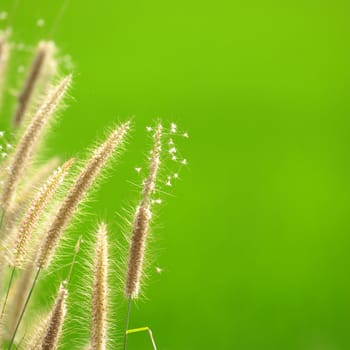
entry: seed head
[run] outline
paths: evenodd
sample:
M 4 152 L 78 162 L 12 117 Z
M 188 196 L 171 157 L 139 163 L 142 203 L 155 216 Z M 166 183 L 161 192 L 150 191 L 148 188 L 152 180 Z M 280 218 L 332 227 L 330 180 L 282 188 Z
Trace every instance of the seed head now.
M 41 215 L 47 204 L 62 183 L 65 176 L 68 172 L 75 160 L 72 158 L 56 170 L 52 176 L 50 176 L 46 183 L 39 190 L 36 196 L 33 200 L 26 213 L 19 228 L 15 243 L 14 254 L 14 265 L 19 268 L 25 256 L 28 241 L 32 235 L 32 234 Z
M 10 163 L 10 172 L 4 184 L 1 200 L 1 204 L 4 211 L 11 207 L 15 190 L 18 183 L 27 167 L 33 152 L 51 116 L 57 107 L 68 87 L 71 80 L 71 76 L 68 76 L 61 81 L 58 85 L 49 92 L 25 131 L 15 150 Z
M 106 225 L 103 222 L 99 227 L 97 234 L 97 238 L 95 252 L 94 268 L 93 272 L 94 276 L 92 302 L 92 329 L 91 350 L 106 350 L 107 328 L 107 300 L 108 296 L 107 289 L 108 261 L 108 254 L 107 231 Z
M 48 321 L 47 328 L 40 349 L 43 350 L 56 350 L 58 346 L 59 341 L 63 325 L 66 312 L 66 299 L 68 294 L 67 290 L 61 286 L 59 290 L 57 298 L 51 313 L 51 315 Z
M 37 261 L 38 267 L 43 268 L 47 266 L 64 230 L 70 222 L 79 204 L 84 198 L 92 184 L 93 184 L 103 168 L 116 150 L 121 144 L 129 128 L 129 122 L 123 124 L 112 132 L 103 144 L 94 151 L 91 158 L 87 162 L 85 166 L 73 185 L 59 209 L 47 232 L 45 239 L 39 251 L 39 255 Z
M 148 178 L 144 181 L 141 201 L 136 210 L 132 228 L 131 242 L 128 261 L 125 288 L 125 294 L 127 298 L 137 298 L 139 294 L 145 253 L 150 222 L 152 217 L 151 206 L 153 202 L 150 197 L 154 191 L 160 163 L 162 127 L 160 123 L 157 127 L 153 137 L 154 139 L 154 145 L 151 152 L 149 173 Z
M 49 72 L 47 67 L 53 59 L 53 55 L 55 48 L 54 42 L 48 42 L 42 41 L 38 44 L 35 55 L 28 74 L 21 92 L 18 97 L 18 105 L 15 114 L 13 118 L 13 125 L 17 127 L 21 124 L 25 117 L 25 115 L 32 100 L 35 93 L 36 88 L 41 79 L 45 74 L 45 72 Z

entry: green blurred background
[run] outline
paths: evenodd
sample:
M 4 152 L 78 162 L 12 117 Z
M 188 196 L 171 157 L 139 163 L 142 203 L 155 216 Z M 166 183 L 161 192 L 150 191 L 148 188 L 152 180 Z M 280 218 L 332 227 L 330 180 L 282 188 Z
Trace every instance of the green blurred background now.
M 96 193 L 80 228 L 71 231 L 92 231 L 99 219 L 106 219 L 111 226 L 116 240 L 120 238 L 119 216 L 138 199 L 139 178 L 133 168 L 142 162 L 151 143 L 144 128 L 159 118 L 176 122 L 180 130 L 190 132 L 189 140 L 178 139 L 179 148 L 189 164 L 181 170 L 179 180 L 173 189 L 162 188 L 170 195 L 162 195 L 163 203 L 155 221 L 152 261 L 144 297 L 132 310 L 131 327 L 150 325 L 160 349 L 207 349 L 330 350 L 350 348 L 350 245 L 349 194 L 350 190 L 349 15 L 350 7 L 348 1 L 183 1 L 95 1 L 71 0 L 53 36 L 63 54 L 70 54 L 74 63 L 74 81 L 67 107 L 49 140 L 48 153 L 58 154 L 65 158 L 83 150 L 102 134 L 106 125 L 134 116 L 134 130 L 125 153 L 116 168 Z M 46 37 L 62 4 L 59 0 L 21 0 L 13 18 L 14 40 L 33 47 L 39 39 Z M 128 349 L 152 349 L 146 334 L 131 336 Z M 68 329 L 64 348 L 74 348 L 74 329 Z M 125 302 L 115 322 L 121 333 L 125 310 Z M 14 2 L 2 0 L 0 8 L 10 11 Z M 46 20 L 42 29 L 35 24 L 40 17 Z M 160 275 L 155 272 L 156 265 L 164 270 Z M 29 58 L 23 54 L 23 64 L 27 66 Z M 71 309 L 79 316 L 78 306 Z M 9 120 L 2 116 L 2 126 Z M 13 81 L 21 82 L 20 75 Z

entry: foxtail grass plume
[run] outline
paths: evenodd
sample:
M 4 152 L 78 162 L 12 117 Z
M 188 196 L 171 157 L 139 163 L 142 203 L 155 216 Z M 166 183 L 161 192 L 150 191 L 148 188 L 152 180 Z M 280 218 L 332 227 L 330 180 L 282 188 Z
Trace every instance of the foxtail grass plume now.
M 107 285 L 108 265 L 108 253 L 107 230 L 106 224 L 102 223 L 98 228 L 93 271 L 94 279 L 93 285 L 92 306 L 92 329 L 91 350 L 105 350 L 107 342 L 107 307 L 108 289 Z
M 10 51 L 10 46 L 7 40 L 7 33 L 3 33 L 1 34 L 0 35 L 0 108 L 2 107 L 3 97 L 5 86 L 5 82 L 6 76 L 9 57 Z
M 30 339 L 27 343 L 25 347 L 26 350 L 36 350 L 40 349 L 41 344 L 42 344 L 46 329 L 47 329 L 48 320 L 48 316 L 40 317 L 38 322 L 35 324 L 34 328 L 29 335 Z
M 12 205 L 16 187 L 31 159 L 32 153 L 41 137 L 44 129 L 53 113 L 64 95 L 68 87 L 71 80 L 71 76 L 67 76 L 54 88 L 50 91 L 40 107 L 29 124 L 14 151 L 9 167 L 9 173 L 4 184 L 1 200 L 1 206 L 5 213 Z
M 131 242 L 127 268 L 125 288 L 125 294 L 127 298 L 137 298 L 139 294 L 146 246 L 150 222 L 152 217 L 151 206 L 152 203 L 151 196 L 154 191 L 158 172 L 160 164 L 162 127 L 160 123 L 157 127 L 153 137 L 154 139 L 154 146 L 151 152 L 149 172 L 148 178 L 144 181 L 142 193 L 142 198 L 140 203 L 136 210 L 132 228 Z
M 31 175 L 26 177 L 23 181 L 24 183 L 22 188 L 17 191 L 15 200 L 10 210 L 6 214 L 1 231 L 2 235 L 6 237 L 11 237 L 13 230 L 23 217 L 31 201 L 34 197 L 33 193 L 35 193 L 37 188 L 41 187 L 59 164 L 59 157 L 54 157 L 46 162 L 42 165 L 35 169 L 35 173 Z M 4 175 L 1 173 L 2 176 L 6 176 Z
M 53 60 L 53 54 L 56 46 L 52 42 L 40 41 L 37 47 L 36 52 L 23 87 L 18 97 L 18 105 L 13 118 L 13 124 L 16 128 L 22 123 L 35 94 L 38 85 L 44 76 L 47 80 L 47 72 L 49 72 L 48 65 L 51 65 L 51 61 Z
M 54 251 L 60 239 L 62 233 L 69 223 L 73 216 L 80 202 L 83 200 L 89 189 L 95 181 L 103 168 L 114 153 L 121 145 L 126 134 L 129 128 L 129 122 L 126 122 L 112 132 L 102 145 L 95 149 L 91 157 L 87 162 L 85 166 L 73 185 L 59 209 L 52 222 L 48 230 L 42 246 L 40 248 L 37 263 L 39 268 L 43 268 L 47 266 Z
M 39 190 L 28 209 L 19 228 L 15 243 L 14 252 L 14 258 L 13 263 L 15 267 L 20 267 L 26 254 L 27 244 L 32 234 L 41 215 L 47 204 L 62 183 L 66 175 L 74 162 L 74 158 L 72 158 L 56 170 L 52 176 L 50 176 L 46 183 Z
M 23 188 L 19 189 L 16 198 L 16 200 L 13 205 L 13 210 L 15 211 L 19 208 L 23 208 L 24 204 L 28 202 L 33 199 L 33 192 L 44 184 L 55 169 L 59 166 L 60 160 L 58 157 L 53 157 L 40 166 L 34 169 L 34 173 L 26 178 L 25 177 L 25 182 Z
M 59 341 L 61 334 L 63 325 L 66 312 L 66 299 L 68 294 L 67 289 L 61 286 L 59 290 L 57 298 L 48 321 L 47 325 L 41 345 L 39 349 L 44 350 L 57 350 Z

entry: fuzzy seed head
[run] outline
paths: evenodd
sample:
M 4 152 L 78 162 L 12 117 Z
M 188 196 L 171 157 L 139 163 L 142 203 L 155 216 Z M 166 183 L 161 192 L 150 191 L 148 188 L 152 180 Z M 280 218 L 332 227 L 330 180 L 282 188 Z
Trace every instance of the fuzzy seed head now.
M 97 238 L 95 252 L 94 268 L 93 271 L 94 276 L 92 302 L 92 329 L 91 350 L 105 350 L 107 341 L 107 307 L 108 289 L 107 285 L 108 265 L 108 253 L 107 230 L 106 226 L 103 222 L 99 227 L 97 234 Z
M 156 130 L 153 136 L 154 144 L 154 146 L 151 152 L 150 162 L 149 175 L 147 179 L 145 181 L 143 187 L 143 197 L 148 197 L 154 192 L 156 180 L 160 164 L 161 147 L 162 125 L 158 124 L 156 128 Z
M 11 207 L 16 187 L 24 172 L 29 162 L 33 152 L 39 140 L 46 125 L 65 93 L 71 80 L 71 76 L 68 76 L 61 81 L 58 85 L 49 92 L 25 131 L 14 152 L 10 165 L 11 172 L 7 178 L 4 184 L 1 200 L 2 207 L 4 211 Z
M 41 41 L 39 43 L 32 63 L 27 77 L 24 83 L 24 85 L 18 97 L 18 105 L 17 109 L 13 118 L 13 125 L 17 127 L 21 124 L 25 117 L 25 115 L 32 100 L 35 90 L 45 71 L 48 71 L 47 67 L 53 59 L 53 54 L 55 49 L 55 45 L 51 42 Z
M 62 183 L 66 175 L 74 162 L 73 157 L 56 170 L 52 176 L 50 176 L 46 183 L 40 188 L 36 196 L 33 200 L 26 213 L 19 228 L 15 243 L 14 256 L 14 264 L 16 267 L 20 267 L 26 253 L 27 244 L 46 205 L 56 192 L 59 187 Z
M 11 247 L 13 243 L 12 234 L 13 230 L 25 212 L 26 208 L 28 208 L 30 203 L 34 199 L 33 192 L 36 192 L 37 188 L 41 187 L 52 173 L 59 163 L 59 158 L 52 158 L 44 164 L 37 169 L 33 175 L 25 179 L 25 183 L 23 188 L 19 192 L 14 203 L 11 208 L 6 214 L 1 231 L 1 234 L 10 238 Z
M 90 188 L 108 161 L 121 144 L 129 128 L 129 122 L 123 124 L 112 132 L 102 145 L 95 149 L 91 157 L 87 162 L 85 166 L 73 185 L 59 209 L 47 232 L 46 237 L 40 249 L 37 264 L 38 262 L 38 267 L 43 268 L 47 266 L 64 230 L 71 220 L 79 204 L 84 198 Z
M 142 195 L 142 199 L 136 211 L 132 228 L 131 241 L 127 268 L 125 290 L 125 294 L 127 298 L 137 298 L 140 291 L 140 284 L 142 275 L 147 239 L 150 223 L 152 217 L 151 206 L 153 202 L 151 199 L 151 195 L 155 190 L 155 186 L 160 163 L 161 147 L 162 125 L 158 124 L 153 135 L 154 145 L 151 152 L 149 172 L 148 178 L 144 181 Z
M 143 201 L 139 207 L 137 208 L 133 224 L 131 243 L 127 268 L 126 283 L 125 290 L 125 294 L 127 298 L 137 298 L 139 294 L 140 290 L 140 285 L 142 274 L 144 258 L 149 227 L 152 215 L 150 209 L 149 205 L 147 201 Z
M 62 330 L 63 325 L 66 312 L 66 299 L 68 294 L 67 290 L 61 286 L 49 319 L 48 322 L 46 331 L 40 349 L 43 350 L 57 350 L 58 344 Z

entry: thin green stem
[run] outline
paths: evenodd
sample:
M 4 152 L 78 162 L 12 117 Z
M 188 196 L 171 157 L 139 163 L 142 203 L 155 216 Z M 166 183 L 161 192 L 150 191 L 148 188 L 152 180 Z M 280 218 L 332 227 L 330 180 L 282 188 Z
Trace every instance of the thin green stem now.
M 10 290 L 12 286 L 12 284 L 14 277 L 16 269 L 16 266 L 14 266 L 12 270 L 6 294 L 2 309 L 1 314 L 0 320 L 1 319 L 2 319 L 4 314 L 7 303 Z
M 67 279 L 67 288 L 70 282 L 74 266 L 76 262 L 76 259 L 80 249 L 80 245 L 82 237 L 83 236 L 80 236 L 77 241 L 76 246 L 75 244 L 75 249 L 72 261 L 70 265 L 70 267 Z
M 38 268 L 37 272 L 33 281 L 33 283 L 27 298 L 21 313 L 18 321 L 17 322 L 16 327 L 12 336 L 10 343 L 8 347 L 8 350 L 11 350 L 19 327 L 25 312 L 29 302 L 35 286 L 39 276 L 41 269 L 42 268 Z
M 129 296 L 128 303 L 127 312 L 125 328 L 124 339 L 123 346 L 123 350 L 126 350 L 127 344 L 128 329 L 129 325 L 130 316 L 131 308 L 131 304 L 132 300 Z

